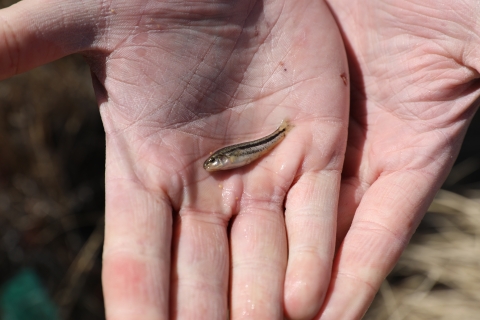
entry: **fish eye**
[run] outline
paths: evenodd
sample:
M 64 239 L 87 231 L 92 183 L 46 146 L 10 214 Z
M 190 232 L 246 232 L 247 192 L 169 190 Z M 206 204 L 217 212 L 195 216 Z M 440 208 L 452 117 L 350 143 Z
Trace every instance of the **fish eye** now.
M 215 159 L 213 158 L 211 158 L 207 161 L 210 163 L 214 163 L 215 161 Z

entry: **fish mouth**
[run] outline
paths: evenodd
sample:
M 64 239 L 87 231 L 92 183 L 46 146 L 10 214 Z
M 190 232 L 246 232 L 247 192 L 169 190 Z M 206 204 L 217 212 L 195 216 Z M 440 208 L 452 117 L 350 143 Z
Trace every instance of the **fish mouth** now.
M 211 172 L 219 170 L 217 169 L 216 168 L 209 165 L 205 165 L 204 168 L 207 172 Z
M 212 169 L 209 163 L 208 164 L 208 160 L 203 163 L 203 168 L 207 171 L 211 171 Z

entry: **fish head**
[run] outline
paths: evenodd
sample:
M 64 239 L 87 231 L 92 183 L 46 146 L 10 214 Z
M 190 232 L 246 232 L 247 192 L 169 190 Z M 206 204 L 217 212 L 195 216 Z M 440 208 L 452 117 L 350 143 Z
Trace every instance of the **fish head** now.
M 229 160 L 228 156 L 222 155 L 214 154 L 211 156 L 204 162 L 203 167 L 205 170 L 210 172 L 212 171 L 216 171 L 221 170 L 228 166 Z

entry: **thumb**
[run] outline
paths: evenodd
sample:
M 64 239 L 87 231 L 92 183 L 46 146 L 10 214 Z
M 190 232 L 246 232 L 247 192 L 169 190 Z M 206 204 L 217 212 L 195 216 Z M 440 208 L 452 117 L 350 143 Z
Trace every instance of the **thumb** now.
M 85 1 L 71 0 L 25 0 L 17 3 L 7 8 L 0 10 L 0 79 L 6 78 L 60 58 L 64 56 L 91 48 L 95 44 L 102 25 L 101 20 L 105 21 L 106 8 L 102 7 L 100 1 L 90 0 Z

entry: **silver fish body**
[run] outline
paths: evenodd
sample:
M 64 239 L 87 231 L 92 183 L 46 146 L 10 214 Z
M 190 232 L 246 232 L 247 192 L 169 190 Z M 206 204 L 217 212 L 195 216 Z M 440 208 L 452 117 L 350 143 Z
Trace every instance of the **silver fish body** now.
M 292 126 L 285 119 L 276 130 L 268 136 L 255 140 L 225 147 L 214 152 L 210 156 L 204 163 L 203 166 L 205 170 L 211 172 L 221 170 L 227 170 L 244 166 L 259 158 L 271 150 L 284 139 L 287 133 Z

